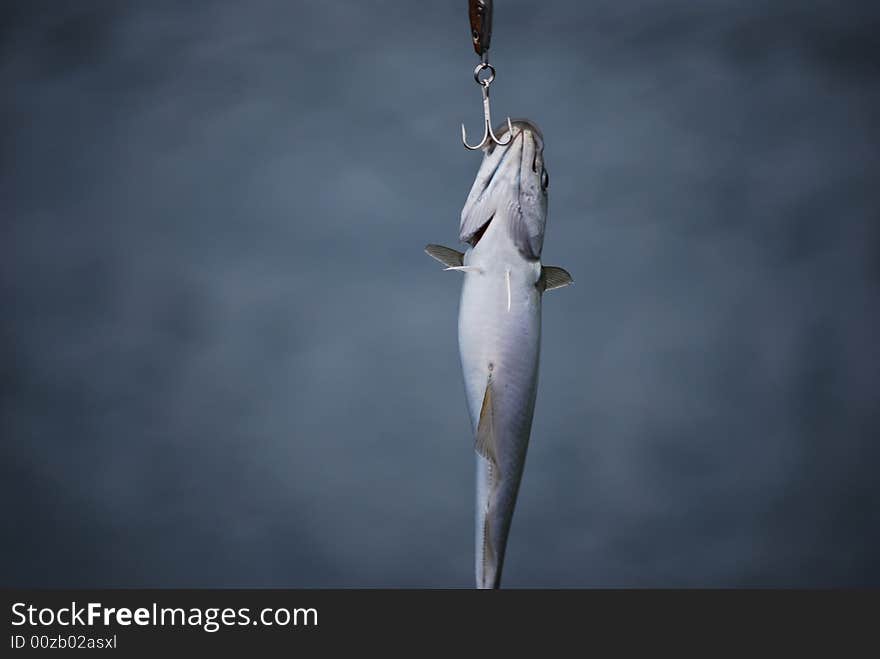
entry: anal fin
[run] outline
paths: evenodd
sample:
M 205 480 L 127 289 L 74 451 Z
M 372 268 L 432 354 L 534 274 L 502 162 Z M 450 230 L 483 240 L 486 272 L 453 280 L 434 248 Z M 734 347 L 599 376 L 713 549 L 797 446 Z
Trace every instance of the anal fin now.
M 481 409 L 475 440 L 475 449 L 477 453 L 490 462 L 493 466 L 497 467 L 498 463 L 497 458 L 497 446 L 495 429 L 494 424 L 494 410 L 492 390 L 492 381 L 490 376 L 487 384 Z

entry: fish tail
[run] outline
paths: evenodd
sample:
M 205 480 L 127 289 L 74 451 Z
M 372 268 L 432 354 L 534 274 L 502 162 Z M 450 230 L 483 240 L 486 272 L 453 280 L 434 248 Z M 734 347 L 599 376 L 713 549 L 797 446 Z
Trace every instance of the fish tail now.
M 477 476 L 475 552 L 475 565 L 476 587 L 480 589 L 499 589 L 505 549 L 499 543 L 499 529 L 494 528 L 494 510 L 497 498 L 498 486 L 497 469 L 493 463 L 478 454 L 476 458 Z

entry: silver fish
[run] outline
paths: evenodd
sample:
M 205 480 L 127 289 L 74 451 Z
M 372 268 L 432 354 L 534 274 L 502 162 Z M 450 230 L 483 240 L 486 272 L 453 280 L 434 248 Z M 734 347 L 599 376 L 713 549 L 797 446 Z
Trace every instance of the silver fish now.
M 541 326 L 542 293 L 573 283 L 565 269 L 540 264 L 547 214 L 548 175 L 543 160 L 543 137 L 538 127 L 526 120 L 513 122 L 513 137 L 507 145 L 491 145 L 485 149 L 483 160 L 461 214 L 459 240 L 470 245 L 464 253 L 438 245 L 427 245 L 425 252 L 451 269 L 465 273 L 459 312 L 459 345 L 467 402 L 474 434 L 477 457 L 476 534 L 476 584 L 478 588 L 499 588 L 507 540 L 527 451 L 537 390 Z M 499 135 L 508 130 L 505 124 Z

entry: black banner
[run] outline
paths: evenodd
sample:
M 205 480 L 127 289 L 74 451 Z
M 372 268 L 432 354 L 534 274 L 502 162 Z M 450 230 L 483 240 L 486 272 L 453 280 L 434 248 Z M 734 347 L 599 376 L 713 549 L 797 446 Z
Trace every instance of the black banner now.
M 857 643 L 862 635 L 873 648 L 870 617 L 878 604 L 877 593 L 780 591 L 506 591 L 482 593 L 462 590 L 86 590 L 64 591 L 3 590 L 7 627 L 6 650 L 11 653 L 30 652 L 36 649 L 107 649 L 124 655 L 146 651 L 177 651 L 332 650 L 407 648 L 423 650 L 445 645 L 469 652 L 476 647 L 517 649 L 523 641 L 535 641 L 561 648 L 563 643 L 585 651 L 610 642 L 618 649 L 656 642 L 675 645 L 709 642 L 713 648 L 724 646 L 760 649 L 770 642 L 836 649 Z

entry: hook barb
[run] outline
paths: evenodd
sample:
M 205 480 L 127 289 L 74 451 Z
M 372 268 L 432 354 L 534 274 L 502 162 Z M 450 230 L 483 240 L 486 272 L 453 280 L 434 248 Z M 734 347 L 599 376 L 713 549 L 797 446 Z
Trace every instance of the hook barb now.
M 493 142 L 500 146 L 505 146 L 509 144 L 512 138 L 513 131 L 510 117 L 507 118 L 508 130 L 507 140 L 503 142 L 498 139 L 491 127 L 490 119 L 486 119 L 484 123 L 484 133 L 480 143 L 474 146 L 469 145 L 467 142 L 465 125 L 461 123 L 462 137 L 462 142 L 465 148 L 469 150 L 477 150 L 483 148 Z

